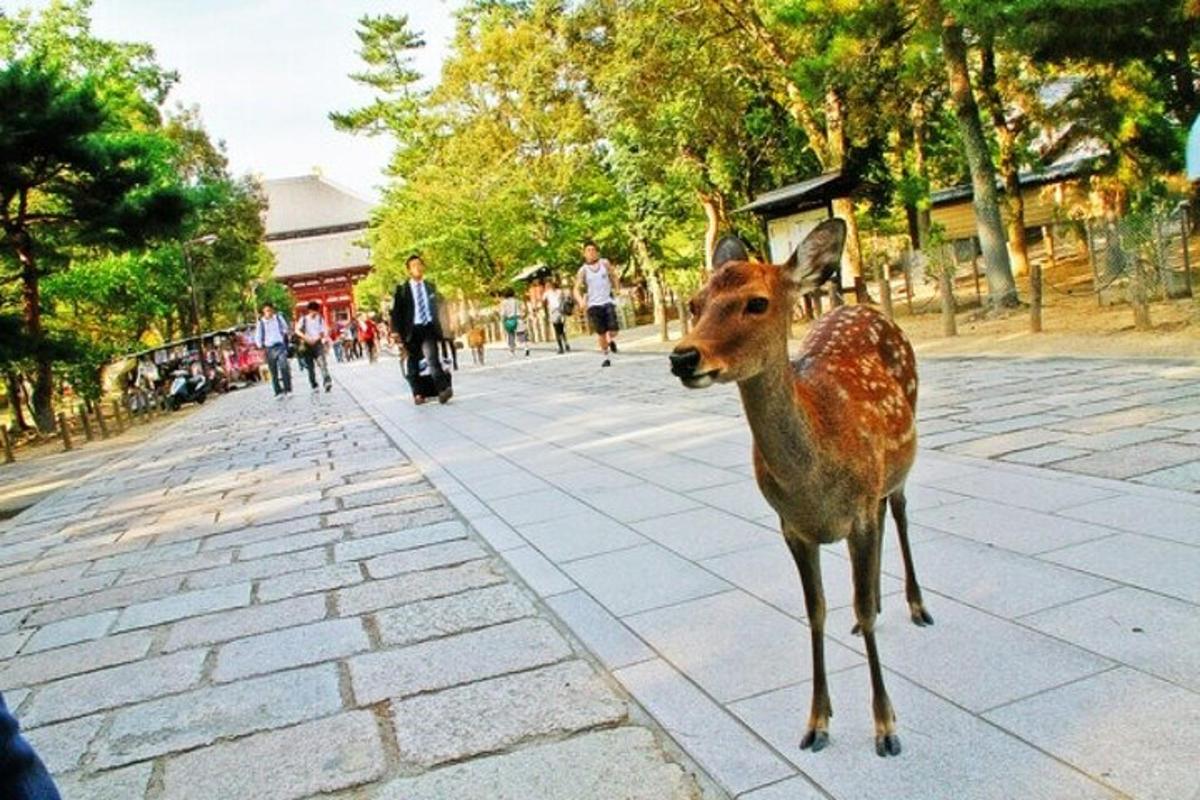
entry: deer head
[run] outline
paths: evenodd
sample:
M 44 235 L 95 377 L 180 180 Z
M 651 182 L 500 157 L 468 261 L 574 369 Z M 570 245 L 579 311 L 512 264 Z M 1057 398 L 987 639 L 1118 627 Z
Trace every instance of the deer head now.
M 842 220 L 832 219 L 817 225 L 782 266 L 747 261 L 744 248 L 732 247 L 725 239 L 717 248 L 713 262 L 718 264 L 707 284 L 690 301 L 689 308 L 695 321 L 691 333 L 682 340 L 670 356 L 672 372 L 689 388 L 704 388 L 715 382 L 739 382 L 754 378 L 770 364 L 786 358 L 788 327 L 796 295 L 816 289 L 838 271 L 847 227 Z

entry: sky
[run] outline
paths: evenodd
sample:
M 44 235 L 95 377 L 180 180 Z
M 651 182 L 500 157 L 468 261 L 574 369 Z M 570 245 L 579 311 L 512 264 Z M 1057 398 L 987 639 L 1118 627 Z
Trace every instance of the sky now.
M 269 179 L 319 172 L 371 199 L 377 198 L 391 146 L 385 137 L 354 136 L 334 130 L 326 115 L 332 110 L 344 110 L 367 103 L 372 95 L 346 76 L 360 68 L 355 21 L 364 14 L 408 14 L 413 28 L 423 33 L 427 44 L 414 63 L 430 82 L 435 83 L 453 31 L 452 12 L 460 0 L 136 0 L 94 0 L 93 34 L 106 39 L 147 42 L 155 47 L 160 65 L 180 72 L 180 81 L 167 103 L 198 104 L 211 138 L 224 141 L 235 174 L 250 172 Z M 46 0 L 0 0 L 6 10 L 47 5 Z

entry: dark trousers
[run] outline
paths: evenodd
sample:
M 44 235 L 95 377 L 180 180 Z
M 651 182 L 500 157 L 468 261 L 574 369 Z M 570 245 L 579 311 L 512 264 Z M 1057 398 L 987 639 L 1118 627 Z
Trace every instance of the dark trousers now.
M 267 362 L 275 395 L 279 395 L 284 392 L 290 393 L 292 389 L 291 373 L 286 343 L 267 347 Z
M 570 350 L 569 342 L 565 333 L 565 321 L 559 321 L 553 323 L 558 350 L 560 353 Z
M 442 367 L 439 351 L 439 340 L 432 325 L 420 325 L 413 328 L 411 336 L 405 343 L 407 358 L 406 376 L 413 391 L 414 398 L 422 393 L 417 390 L 417 379 L 420 373 L 420 359 L 425 358 L 428 362 L 433 380 L 439 393 L 449 386 L 449 378 Z
M 332 383 L 325 356 L 323 343 L 318 343 L 305 348 L 299 358 L 299 362 L 303 370 L 307 373 L 310 385 L 314 389 L 318 387 L 315 371 L 318 366 L 322 375 L 322 380 L 325 387 L 329 387 Z
M 17 720 L 10 714 L 0 694 L 0 796 L 8 800 L 60 800 L 60 796 L 44 765 L 27 741 L 20 735 Z

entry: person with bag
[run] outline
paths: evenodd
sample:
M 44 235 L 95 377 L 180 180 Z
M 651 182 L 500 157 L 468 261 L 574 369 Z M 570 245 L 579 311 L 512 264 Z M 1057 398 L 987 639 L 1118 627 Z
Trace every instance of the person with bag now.
M 571 293 L 562 289 L 553 282 L 543 295 L 543 300 L 546 305 L 548 317 L 555 332 L 555 336 L 559 354 L 570 352 L 571 348 L 565 332 L 565 320 L 575 312 L 575 302 Z
M 307 313 L 298 320 L 295 329 L 299 339 L 297 352 L 301 366 L 307 373 L 311 388 L 314 394 L 318 392 L 318 386 L 314 369 L 319 366 L 325 392 L 331 392 L 332 382 L 325 353 L 325 341 L 328 337 L 328 330 L 321 312 L 321 304 L 314 300 L 307 303 Z
M 378 348 L 377 344 L 378 334 L 378 328 L 372 319 L 364 312 L 359 312 L 358 317 L 359 340 L 365 348 L 367 353 L 369 363 L 375 363 L 378 358 Z
M 503 293 L 503 298 L 500 305 L 500 313 L 507 340 L 510 355 L 515 358 L 517 345 L 521 344 L 524 349 L 524 354 L 527 358 L 530 354 L 527 327 L 520 301 L 515 297 L 514 291 L 510 288 L 506 288 Z
M 600 258 L 597 245 L 591 240 L 584 245 L 584 263 L 577 272 L 574 290 L 579 303 L 586 306 L 588 319 L 593 331 L 598 337 L 601 352 L 603 356 L 602 367 L 611 367 L 610 354 L 617 354 L 616 337 L 619 327 L 615 303 L 615 295 L 620 290 L 618 273 L 607 259 Z
M 410 280 L 398 285 L 395 291 L 391 313 L 392 336 L 403 344 L 405 351 L 406 375 L 413 393 L 414 403 L 421 406 L 427 399 L 420 378 L 420 365 L 423 358 L 427 361 L 438 400 L 444 404 L 453 397 L 450 376 L 442 366 L 438 351 L 440 341 L 444 338 L 438 316 L 440 297 L 434 284 L 424 279 L 425 263 L 416 253 L 408 257 L 407 264 Z
M 277 313 L 272 303 L 264 303 L 261 310 L 261 316 L 255 329 L 255 344 L 264 350 L 274 392 L 276 399 L 284 399 L 292 394 L 292 384 L 289 359 L 289 329 L 287 320 Z

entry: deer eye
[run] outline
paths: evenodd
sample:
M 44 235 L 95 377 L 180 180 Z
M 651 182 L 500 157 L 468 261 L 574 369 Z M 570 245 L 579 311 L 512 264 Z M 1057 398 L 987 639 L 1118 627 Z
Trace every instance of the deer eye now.
M 763 314 L 767 311 L 769 303 L 767 298 L 756 297 L 747 301 L 745 308 L 745 313 L 757 315 Z

